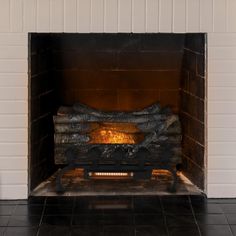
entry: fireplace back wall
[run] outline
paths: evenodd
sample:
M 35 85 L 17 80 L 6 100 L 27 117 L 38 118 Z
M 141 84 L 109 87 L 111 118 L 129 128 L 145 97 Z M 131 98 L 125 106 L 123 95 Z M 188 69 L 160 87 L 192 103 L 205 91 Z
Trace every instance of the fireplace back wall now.
M 99 109 L 106 110 L 121 110 L 130 111 L 143 108 L 160 100 L 162 106 L 170 105 L 176 113 L 179 111 L 179 97 L 180 77 L 184 43 L 184 35 L 178 34 L 65 34 L 57 34 L 53 36 L 55 71 L 54 75 L 59 84 L 59 96 L 61 104 L 70 105 L 78 101 Z

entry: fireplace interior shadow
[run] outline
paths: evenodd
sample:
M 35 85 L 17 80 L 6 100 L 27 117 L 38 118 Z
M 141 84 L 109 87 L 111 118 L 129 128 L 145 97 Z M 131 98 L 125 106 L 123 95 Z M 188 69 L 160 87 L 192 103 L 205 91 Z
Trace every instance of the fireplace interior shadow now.
M 206 168 L 205 155 L 205 102 L 206 66 L 205 62 L 206 50 L 206 35 L 201 33 L 183 34 L 165 34 L 161 33 L 149 34 L 130 34 L 126 33 L 108 34 L 92 33 L 88 34 L 62 33 L 30 33 L 29 38 L 29 134 L 29 167 L 30 193 L 40 184 L 52 176 L 58 169 L 63 168 L 65 163 L 57 160 L 55 136 L 56 128 L 53 122 L 63 108 L 71 110 L 78 103 L 105 113 L 111 112 L 118 114 L 122 112 L 129 114 L 135 111 L 139 111 L 158 103 L 162 110 L 168 108 L 174 116 L 178 117 L 180 121 L 182 141 L 179 148 L 181 174 L 186 177 L 201 190 L 205 191 L 205 172 Z M 130 126 L 124 127 L 118 125 L 119 129 L 131 129 Z M 86 186 L 91 184 L 90 188 L 95 185 L 86 181 Z M 76 177 L 74 173 L 67 175 Z M 94 137 L 99 133 L 95 132 Z M 114 139 L 114 134 L 110 139 Z M 81 170 L 76 170 L 78 174 Z

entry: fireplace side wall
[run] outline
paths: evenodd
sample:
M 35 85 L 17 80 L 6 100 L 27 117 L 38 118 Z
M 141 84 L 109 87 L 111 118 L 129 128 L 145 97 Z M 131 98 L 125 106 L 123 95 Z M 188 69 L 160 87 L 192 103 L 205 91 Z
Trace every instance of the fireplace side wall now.
M 182 149 L 182 155 L 183 173 L 195 184 L 201 189 L 204 190 L 205 175 L 206 171 L 205 160 L 205 121 L 205 81 L 206 83 L 205 74 L 205 50 L 206 34 L 185 34 L 185 42 L 183 62 L 182 67 L 181 86 L 180 95 L 181 93 L 180 115 L 183 132 Z
M 53 120 L 52 118 L 58 108 L 57 104 L 55 84 L 55 77 L 53 76 L 52 51 L 51 39 L 49 34 L 31 34 L 29 37 L 29 43 L 30 47 L 29 56 L 29 124 L 30 133 L 29 138 L 29 171 L 30 191 L 55 172 L 56 168 L 54 164 L 54 137 Z
M 207 186 L 206 192 L 209 197 L 236 197 L 236 191 L 236 115 L 236 30 L 236 2 L 232 0 L 206 0 L 186 1 L 169 0 L 113 0 L 109 1 L 103 0 L 73 0 L 69 1 L 57 0 L 17 0 L 8 1 L 2 0 L 0 10 L 0 109 L 0 198 L 5 199 L 18 198 L 26 198 L 28 194 L 28 82 L 28 59 L 27 55 L 28 49 L 28 32 L 133 32 L 137 33 L 152 32 L 174 32 L 178 33 L 193 32 L 204 32 L 208 33 L 207 80 L 207 89 L 206 94 L 208 101 L 206 105 L 207 136 L 205 140 L 206 148 L 205 152 L 207 160 L 207 174 L 206 178 Z

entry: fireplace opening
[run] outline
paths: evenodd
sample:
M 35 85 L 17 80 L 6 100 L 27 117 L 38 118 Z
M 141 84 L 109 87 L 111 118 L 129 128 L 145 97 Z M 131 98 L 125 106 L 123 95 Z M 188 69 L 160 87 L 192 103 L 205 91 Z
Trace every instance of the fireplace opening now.
M 124 33 L 114 34 L 107 34 L 93 33 L 87 34 L 53 33 L 30 33 L 29 38 L 29 97 L 30 101 L 29 110 L 29 141 L 29 175 L 30 185 L 29 192 L 34 194 L 35 189 L 40 189 L 43 193 L 47 192 L 48 184 L 55 190 L 62 187 L 62 181 L 68 187 L 72 181 L 73 189 L 79 192 L 78 187 L 80 180 L 89 180 L 84 184 L 85 192 L 92 188 L 96 192 L 99 187 L 93 180 L 108 181 L 109 186 L 115 185 L 109 180 L 118 181 L 125 181 L 126 186 L 133 179 L 146 179 L 147 183 L 135 182 L 134 190 L 140 185 L 149 185 L 143 191 L 149 192 L 150 188 L 159 183 L 154 180 L 162 180 L 161 184 L 172 182 L 176 170 L 181 170 L 177 177 L 186 178 L 201 190 L 205 191 L 205 99 L 206 67 L 205 63 L 206 49 L 206 35 L 201 33 L 181 34 L 128 34 Z M 116 182 L 117 187 L 124 191 L 120 185 Z

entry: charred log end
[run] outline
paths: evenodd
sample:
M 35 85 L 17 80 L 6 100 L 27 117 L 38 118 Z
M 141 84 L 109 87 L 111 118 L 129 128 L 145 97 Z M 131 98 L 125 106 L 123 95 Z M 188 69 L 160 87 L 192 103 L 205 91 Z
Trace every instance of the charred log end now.
M 75 147 L 69 147 L 65 152 L 66 160 L 67 158 L 67 163 L 71 164 L 76 162 L 77 158 L 77 152 Z

